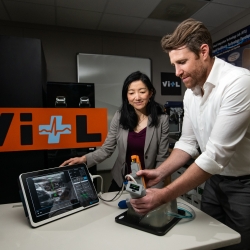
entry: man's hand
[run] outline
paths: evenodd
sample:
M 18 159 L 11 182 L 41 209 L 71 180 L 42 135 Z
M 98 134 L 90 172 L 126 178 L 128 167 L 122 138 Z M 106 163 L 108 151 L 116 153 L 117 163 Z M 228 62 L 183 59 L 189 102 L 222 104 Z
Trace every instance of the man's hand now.
M 86 157 L 84 156 L 80 157 L 77 157 L 71 158 L 63 162 L 60 166 L 60 167 L 68 165 L 73 165 L 77 164 L 86 163 Z
M 143 176 L 145 180 L 146 184 L 146 188 L 151 187 L 155 185 L 161 181 L 164 177 L 158 169 L 153 169 L 151 170 L 141 170 L 136 173 L 137 176 Z
M 138 214 L 147 214 L 147 213 L 163 204 L 164 204 L 164 193 L 163 189 L 157 189 L 153 188 L 151 189 L 147 189 L 146 192 L 146 196 L 143 197 L 138 199 L 132 199 L 131 198 L 130 203 L 134 209 Z

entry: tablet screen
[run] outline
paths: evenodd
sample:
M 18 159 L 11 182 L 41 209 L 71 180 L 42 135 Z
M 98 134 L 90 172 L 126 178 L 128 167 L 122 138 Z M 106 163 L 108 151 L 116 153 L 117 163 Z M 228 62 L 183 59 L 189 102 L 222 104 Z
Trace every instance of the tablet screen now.
M 99 201 L 97 194 L 87 169 L 85 165 L 76 165 L 72 166 L 69 166 L 32 172 L 20 175 L 20 181 L 27 209 L 32 226 L 41 225 L 56 219 L 81 210 L 94 205 L 98 203 Z

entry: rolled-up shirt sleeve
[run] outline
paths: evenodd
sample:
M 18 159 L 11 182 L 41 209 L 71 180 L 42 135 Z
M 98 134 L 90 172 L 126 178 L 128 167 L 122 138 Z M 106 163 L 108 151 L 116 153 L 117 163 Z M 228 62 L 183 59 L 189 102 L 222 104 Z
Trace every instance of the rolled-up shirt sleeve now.
M 244 137 L 246 133 L 249 126 L 250 118 L 250 111 L 247 110 L 240 113 L 230 114 L 223 114 L 218 116 L 212 132 L 206 145 L 206 149 L 194 162 L 205 171 L 211 174 L 220 174 L 229 163 L 231 159 L 235 153 L 236 149 L 241 146 L 242 140 L 247 140 Z

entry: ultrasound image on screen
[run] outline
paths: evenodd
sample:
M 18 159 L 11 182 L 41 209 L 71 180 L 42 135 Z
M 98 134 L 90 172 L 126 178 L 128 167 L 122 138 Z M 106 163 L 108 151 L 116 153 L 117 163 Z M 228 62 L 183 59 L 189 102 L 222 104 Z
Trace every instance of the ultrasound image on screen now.
M 32 178 L 30 185 L 33 184 L 36 192 L 36 197 L 34 197 L 38 199 L 33 199 L 33 204 L 35 208 L 36 214 L 37 216 L 42 215 L 60 210 L 68 208 L 70 209 L 73 204 L 79 203 L 76 196 L 75 192 L 72 186 L 71 181 L 67 181 L 65 177 L 65 172 L 59 172 L 59 173 L 43 176 Z
M 49 176 L 34 178 L 33 179 L 38 198 L 41 208 L 45 207 L 61 200 L 61 197 L 64 193 L 67 187 L 67 185 L 66 181 L 64 177 L 64 173 L 62 172 L 63 173 L 54 174 Z

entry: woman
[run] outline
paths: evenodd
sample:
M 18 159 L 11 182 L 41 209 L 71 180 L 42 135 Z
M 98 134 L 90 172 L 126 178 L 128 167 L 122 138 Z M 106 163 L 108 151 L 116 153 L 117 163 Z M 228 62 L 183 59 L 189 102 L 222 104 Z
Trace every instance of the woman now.
M 131 74 L 125 79 L 122 91 L 122 107 L 115 114 L 111 122 L 109 131 L 106 139 L 102 147 L 91 153 L 84 155 L 81 157 L 76 157 L 65 161 L 61 166 L 74 164 L 85 163 L 90 167 L 103 161 L 112 155 L 116 147 L 118 147 L 119 153 L 111 172 L 113 177 L 109 192 L 120 190 L 124 179 L 125 175 L 130 173 L 131 155 L 138 155 L 140 159 L 142 168 L 150 169 L 158 167 L 168 156 L 168 145 L 169 147 L 168 136 L 169 124 L 167 115 L 163 113 L 162 109 L 158 103 L 154 101 L 156 91 L 149 78 L 144 74 L 138 71 Z M 164 183 L 160 183 L 156 187 L 162 187 Z

